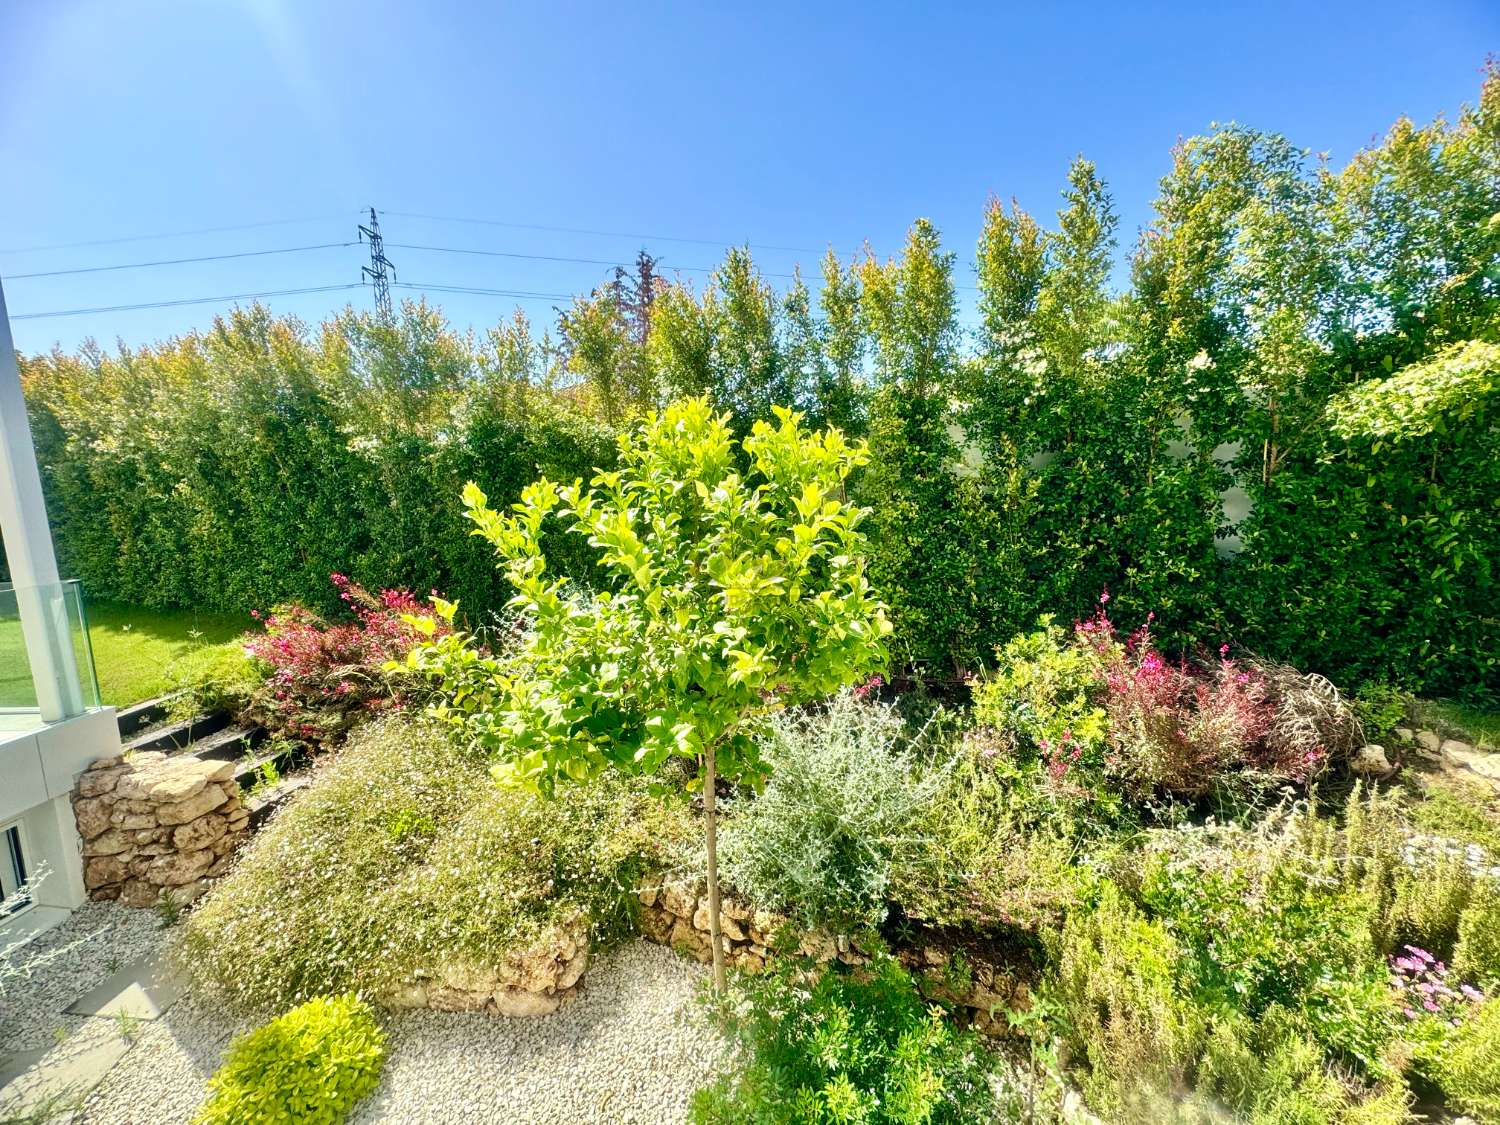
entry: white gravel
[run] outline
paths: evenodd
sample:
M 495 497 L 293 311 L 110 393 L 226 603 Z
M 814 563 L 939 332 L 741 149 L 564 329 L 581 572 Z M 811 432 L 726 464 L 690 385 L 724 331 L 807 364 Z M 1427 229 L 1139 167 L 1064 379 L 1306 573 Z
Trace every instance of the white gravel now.
M 89 1017 L 65 1015 L 63 1010 L 118 970 L 151 954 L 167 936 L 155 912 L 130 909 L 111 902 L 88 902 L 60 924 L 11 951 L 0 962 L 0 1053 L 48 1047 L 64 1034 L 72 1035 Z
M 661 947 L 637 941 L 601 959 L 588 973 L 578 999 L 550 1017 L 507 1019 L 478 1014 L 419 1011 L 382 1015 L 389 1041 L 381 1085 L 358 1107 L 350 1120 L 360 1125 L 482 1122 L 512 1125 L 584 1125 L 590 1123 L 667 1125 L 685 1120 L 688 1099 L 723 1050 L 717 1035 L 705 1026 L 695 999 L 706 970 Z M 204 1095 L 204 1085 L 236 1027 L 220 1013 L 188 999 L 181 1000 L 163 1018 L 142 1027 L 131 1050 L 118 1062 L 88 1101 L 82 1120 L 93 1125 L 164 1125 L 189 1122 Z

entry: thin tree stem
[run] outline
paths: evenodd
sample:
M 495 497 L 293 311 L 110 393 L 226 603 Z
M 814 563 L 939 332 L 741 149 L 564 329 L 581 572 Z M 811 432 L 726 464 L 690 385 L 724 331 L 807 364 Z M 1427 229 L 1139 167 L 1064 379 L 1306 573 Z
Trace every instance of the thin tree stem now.
M 726 975 L 720 929 L 720 892 L 717 869 L 716 845 L 717 841 L 716 788 L 716 749 L 711 745 L 705 749 L 704 764 L 704 813 L 709 909 L 709 923 L 715 990 L 722 995 L 726 990 Z

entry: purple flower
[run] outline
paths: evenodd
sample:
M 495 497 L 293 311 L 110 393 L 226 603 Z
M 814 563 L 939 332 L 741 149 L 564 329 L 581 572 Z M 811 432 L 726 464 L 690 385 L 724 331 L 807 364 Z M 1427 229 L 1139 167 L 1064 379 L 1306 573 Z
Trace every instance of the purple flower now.
M 1422 963 L 1433 963 L 1435 959 L 1431 954 L 1417 947 L 1408 944 L 1403 947 Z
M 1440 1010 L 1438 1005 L 1430 999 L 1423 1001 L 1423 1008 L 1429 1012 L 1437 1013 Z
M 1484 993 L 1470 984 L 1465 983 L 1460 986 L 1460 990 L 1465 997 L 1474 1002 L 1481 1002 L 1484 998 Z

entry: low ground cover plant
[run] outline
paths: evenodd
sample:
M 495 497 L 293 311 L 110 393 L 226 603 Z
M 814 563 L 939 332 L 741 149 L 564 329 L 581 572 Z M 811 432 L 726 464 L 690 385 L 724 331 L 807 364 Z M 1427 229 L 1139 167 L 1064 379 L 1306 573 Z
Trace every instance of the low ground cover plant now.
M 716 1005 L 717 1016 L 734 1049 L 730 1070 L 694 1097 L 691 1114 L 696 1125 L 833 1125 L 857 1121 L 869 1125 L 922 1125 L 1019 1119 L 1008 1093 L 999 1089 L 997 1060 L 973 1033 L 959 1031 L 922 998 L 910 976 L 893 957 L 881 955 L 864 971 L 818 970 L 790 961 L 758 978 L 737 978 L 734 991 Z
M 182 937 L 185 961 L 206 988 L 236 1005 L 262 1011 L 345 990 L 377 997 L 417 970 L 461 959 L 492 966 L 551 926 L 582 919 L 601 944 L 629 931 L 634 890 L 647 875 L 677 861 L 672 849 L 692 839 L 691 813 L 681 801 L 652 797 L 644 783 L 615 778 L 580 788 L 568 804 L 553 804 L 527 791 L 495 787 L 484 760 L 452 742 L 445 730 L 427 721 L 394 714 L 362 728 L 298 799 L 259 833 L 235 869 L 186 919 Z
M 256 1125 L 281 1121 L 323 1125 L 334 1125 L 345 1120 L 356 1103 L 376 1087 L 384 1058 L 384 1036 L 368 1004 L 353 995 L 314 998 L 232 1041 L 222 1066 L 209 1081 L 209 1096 L 195 1119 L 198 1125 Z

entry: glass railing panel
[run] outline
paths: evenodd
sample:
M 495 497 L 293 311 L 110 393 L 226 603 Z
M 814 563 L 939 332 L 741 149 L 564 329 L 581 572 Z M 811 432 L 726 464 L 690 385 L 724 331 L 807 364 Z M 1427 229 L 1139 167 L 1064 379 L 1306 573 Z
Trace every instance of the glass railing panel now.
M 87 623 L 87 613 L 80 581 L 67 580 L 47 586 L 31 587 L 0 584 L 0 712 L 36 710 L 41 707 L 35 674 L 38 669 L 49 670 L 50 681 L 42 688 L 65 714 L 75 714 L 100 705 L 100 694 Z

